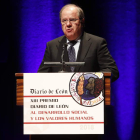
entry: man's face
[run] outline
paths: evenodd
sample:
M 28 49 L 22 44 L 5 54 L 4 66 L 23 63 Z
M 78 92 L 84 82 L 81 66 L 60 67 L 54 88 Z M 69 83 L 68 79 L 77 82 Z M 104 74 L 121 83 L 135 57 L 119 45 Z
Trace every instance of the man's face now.
M 77 39 L 80 35 L 82 31 L 82 26 L 78 15 L 78 11 L 76 7 L 72 7 L 71 5 L 71 7 L 67 7 L 64 9 L 63 10 L 61 14 L 61 19 L 62 29 L 65 35 L 68 39 L 69 40 L 73 40 Z

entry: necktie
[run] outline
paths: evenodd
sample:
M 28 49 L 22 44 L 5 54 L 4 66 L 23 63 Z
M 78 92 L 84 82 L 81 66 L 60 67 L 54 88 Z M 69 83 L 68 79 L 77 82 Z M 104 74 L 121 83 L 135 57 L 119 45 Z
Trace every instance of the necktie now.
M 71 41 L 69 42 L 70 46 L 68 49 L 69 62 L 75 62 L 76 61 L 75 50 L 73 46 L 78 42 L 75 41 Z M 72 72 L 74 71 L 74 67 L 70 67 Z

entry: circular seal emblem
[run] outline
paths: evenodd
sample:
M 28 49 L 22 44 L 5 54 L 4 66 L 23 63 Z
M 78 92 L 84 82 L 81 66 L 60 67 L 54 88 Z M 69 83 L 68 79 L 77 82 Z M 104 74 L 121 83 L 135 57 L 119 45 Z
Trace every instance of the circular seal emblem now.
M 72 77 L 70 81 L 70 93 L 75 101 L 79 104 L 87 107 L 91 107 L 100 104 L 104 99 L 104 80 L 103 73 L 99 72 L 97 73 L 75 73 Z

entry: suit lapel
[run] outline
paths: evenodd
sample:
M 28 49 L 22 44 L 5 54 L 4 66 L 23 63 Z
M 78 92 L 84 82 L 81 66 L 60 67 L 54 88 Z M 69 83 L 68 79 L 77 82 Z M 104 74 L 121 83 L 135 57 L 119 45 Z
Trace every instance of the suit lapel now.
M 79 49 L 77 58 L 77 62 L 84 62 L 84 59 L 86 56 L 92 43 L 90 39 L 90 38 L 87 33 L 84 32 L 82 37 L 81 40 L 80 46 Z M 75 70 L 75 72 L 78 72 L 80 68 L 81 67 L 76 67 Z

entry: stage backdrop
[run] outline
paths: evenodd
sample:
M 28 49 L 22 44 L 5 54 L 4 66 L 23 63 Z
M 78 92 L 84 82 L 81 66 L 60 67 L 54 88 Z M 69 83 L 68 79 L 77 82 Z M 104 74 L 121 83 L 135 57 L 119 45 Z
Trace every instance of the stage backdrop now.
M 136 0 L 112 0 L 88 0 L 90 1 L 84 0 L 79 2 L 78 0 L 20 0 L 10 0 L 10 3 L 3 2 L 0 9 L 3 9 L 1 26 L 2 30 L 1 34 L 4 38 L 1 42 L 1 52 L 0 62 L 8 63 L 14 56 L 15 67 L 16 67 L 14 72 L 20 72 L 24 73 L 27 72 L 31 73 L 33 72 L 37 72 L 39 66 L 43 58 L 47 42 L 62 35 L 63 35 L 61 28 L 59 17 L 59 12 L 62 7 L 63 6 L 68 3 L 73 3 L 77 4 L 81 6 L 85 12 L 85 19 L 86 23 L 85 30 L 86 32 L 100 36 L 106 39 L 108 43 L 108 47 L 110 52 L 115 60 L 119 70 L 120 74 L 120 78 L 116 82 L 112 83 L 112 118 L 111 123 L 113 124 L 109 130 L 104 137 L 104 138 L 116 140 L 137 140 L 140 135 L 138 126 L 140 125 L 139 116 L 140 118 L 140 108 L 139 110 L 140 102 L 139 86 L 140 80 L 140 75 L 139 71 L 140 65 L 139 59 L 140 51 L 139 43 L 140 45 L 140 1 Z M 14 140 L 20 139 L 20 140 L 29 138 L 25 136 L 22 136 L 22 131 L 18 131 L 18 135 L 16 131 L 14 133 Z M 20 126 L 16 125 L 21 128 L 22 124 Z M 15 114 L 18 115 L 17 111 Z M 15 94 L 15 91 L 12 93 Z M 18 111 L 21 109 L 17 109 Z

